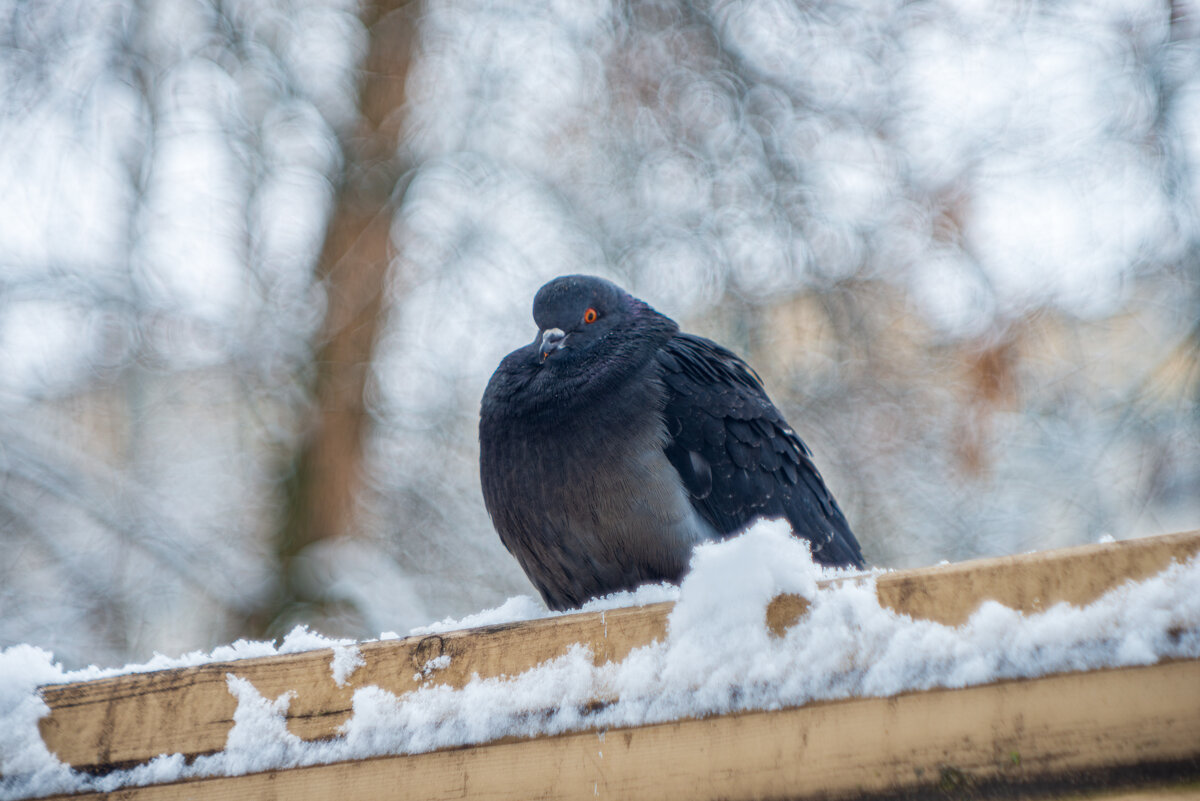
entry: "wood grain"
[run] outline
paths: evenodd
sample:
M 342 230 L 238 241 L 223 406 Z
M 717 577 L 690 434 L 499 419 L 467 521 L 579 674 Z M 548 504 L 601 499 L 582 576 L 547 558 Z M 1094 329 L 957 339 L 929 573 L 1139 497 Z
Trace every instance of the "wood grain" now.
M 971 789 L 991 783 L 1014 788 L 1049 778 L 1062 782 L 1098 769 L 1178 763 L 1200 757 L 1200 661 L 1190 660 L 1145 667 L 1068 674 L 968 688 L 819 703 L 782 711 L 740 714 L 634 728 L 582 733 L 226 778 L 206 779 L 91 796 L 126 801 L 277 799 L 359 801 L 415 799 L 487 798 L 502 801 L 541 799 L 840 799 L 881 793 L 898 794 L 924 789 L 951 798 L 972 797 Z
M 621 659 L 634 648 L 664 637 L 672 603 L 584 614 L 360 645 L 365 665 L 354 672 L 345 688 L 332 682 L 330 650 L 232 662 L 41 688 L 51 713 L 41 721 L 41 732 L 49 748 L 68 764 L 95 772 L 142 762 L 162 753 L 205 754 L 222 749 L 237 705 L 227 689 L 227 673 L 248 679 L 267 698 L 295 691 L 288 713 L 288 728 L 306 741 L 331 736 L 350 715 L 353 690 L 371 684 L 399 694 L 419 687 L 418 674 L 431 659 L 449 654 L 450 666 L 436 674 L 436 681 L 461 688 L 474 674 L 486 677 L 515 674 L 560 655 L 574 642 L 589 644 L 598 663 Z M 1023 611 L 1037 611 L 1059 602 L 1085 604 L 1124 581 L 1143 579 L 1200 551 L 1200 531 L 890 573 L 876 579 L 880 602 L 903 614 L 954 624 L 961 623 L 985 600 L 992 599 Z M 768 608 L 768 625 L 778 633 L 804 614 L 804 600 L 782 596 Z

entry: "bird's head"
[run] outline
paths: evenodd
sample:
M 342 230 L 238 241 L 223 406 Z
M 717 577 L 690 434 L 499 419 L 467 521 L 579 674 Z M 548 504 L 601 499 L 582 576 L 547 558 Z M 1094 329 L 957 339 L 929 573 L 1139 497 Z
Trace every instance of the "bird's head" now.
M 643 352 L 648 356 L 678 330 L 674 322 L 611 282 L 594 276 L 570 275 L 554 279 L 543 286 L 536 294 L 533 305 L 533 316 L 539 330 L 535 343 L 540 361 L 549 369 L 573 372 L 587 366 L 603 365 L 616 366 Z
M 614 392 L 650 364 L 655 352 L 679 330 L 673 321 L 609 281 L 593 276 L 571 275 L 554 279 L 540 288 L 533 303 L 533 315 L 539 330 L 533 342 L 509 354 L 500 364 L 485 390 L 481 410 L 484 419 L 525 420 L 540 424 L 571 414 L 583 405 L 610 402 Z M 632 403 L 643 395 L 649 384 L 633 388 L 640 390 L 621 396 Z

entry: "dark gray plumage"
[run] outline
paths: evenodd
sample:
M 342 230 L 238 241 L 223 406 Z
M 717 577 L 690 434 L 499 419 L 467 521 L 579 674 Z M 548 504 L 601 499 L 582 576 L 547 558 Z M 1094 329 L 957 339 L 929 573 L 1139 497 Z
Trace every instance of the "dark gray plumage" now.
M 502 540 L 552 609 L 573 608 L 596 596 L 662 580 L 678 582 L 686 571 L 694 544 L 731 535 L 761 517 L 786 517 L 797 535 L 810 541 L 816 560 L 829 565 L 863 566 L 859 544 L 813 463 L 811 453 L 768 398 L 757 375 L 736 355 L 707 339 L 680 332 L 675 322 L 606 280 L 587 276 L 563 276 L 544 285 L 535 296 L 533 312 L 539 331 L 535 341 L 505 356 L 483 394 L 480 423 L 481 479 L 485 503 Z

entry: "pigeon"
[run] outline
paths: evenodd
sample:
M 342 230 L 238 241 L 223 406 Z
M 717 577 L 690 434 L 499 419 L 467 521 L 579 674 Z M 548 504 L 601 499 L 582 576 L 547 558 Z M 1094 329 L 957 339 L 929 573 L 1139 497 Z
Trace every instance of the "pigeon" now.
M 812 454 L 768 397 L 757 374 L 736 354 L 705 338 L 681 332 L 674 321 L 606 279 L 571 274 L 553 279 L 536 293 L 532 313 L 539 330 L 533 342 L 506 355 L 492 376 L 482 397 L 479 428 L 481 485 L 485 504 L 501 540 L 552 610 L 576 609 L 590 599 L 650 583 L 682 581 L 695 545 L 733 536 L 760 518 L 786 518 L 795 535 L 809 541 L 814 560 L 825 565 L 860 568 L 864 565 L 859 543 L 813 462 Z

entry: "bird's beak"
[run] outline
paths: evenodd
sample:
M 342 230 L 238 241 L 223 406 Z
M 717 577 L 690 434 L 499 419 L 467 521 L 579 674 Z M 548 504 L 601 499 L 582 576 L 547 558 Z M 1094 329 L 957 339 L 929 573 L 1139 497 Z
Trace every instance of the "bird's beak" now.
M 565 347 L 566 334 L 560 328 L 551 328 L 544 331 L 542 335 L 540 349 L 541 356 L 543 361 L 554 351 Z

